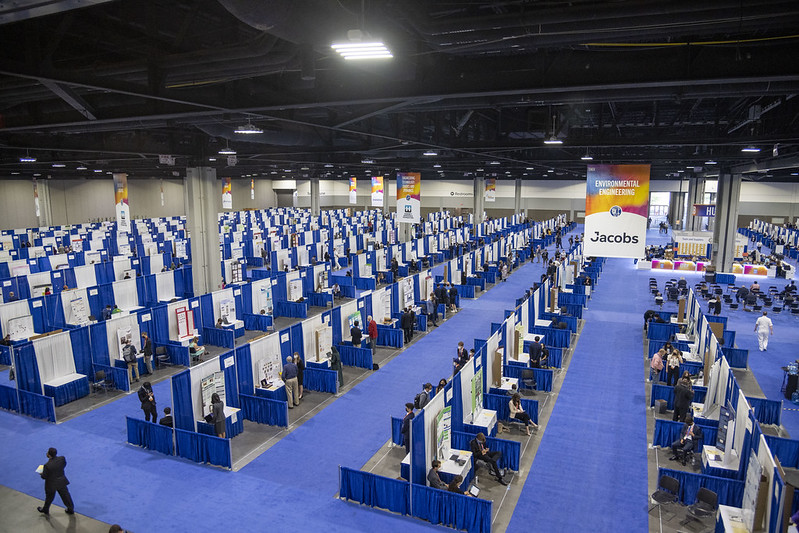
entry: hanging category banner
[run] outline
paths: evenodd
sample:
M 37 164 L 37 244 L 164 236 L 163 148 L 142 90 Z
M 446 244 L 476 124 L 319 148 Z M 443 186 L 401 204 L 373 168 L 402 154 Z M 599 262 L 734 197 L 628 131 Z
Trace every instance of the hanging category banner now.
M 127 174 L 123 173 L 114 173 L 113 178 L 115 194 L 115 206 L 117 226 L 118 232 L 130 232 L 131 228 L 130 215 L 130 209 L 128 199 L 128 193 Z
M 584 256 L 640 258 L 644 257 L 649 193 L 650 165 L 588 165 L 587 180 L 585 223 Z
M 357 204 L 357 182 L 356 177 L 349 177 L 349 204 Z
M 251 178 L 251 187 L 250 194 L 251 200 L 253 200 L 255 199 L 254 180 L 255 179 Z
M 420 181 L 421 177 L 420 173 L 397 173 L 397 223 L 418 223 L 420 220 Z
M 164 179 L 160 180 L 160 198 L 162 208 L 165 205 L 164 196 L 163 180 Z
M 485 178 L 485 188 L 484 201 L 489 202 L 495 202 L 496 196 L 496 178 Z
M 36 217 L 40 217 L 40 209 L 37 180 L 34 177 L 33 182 L 34 203 L 35 211 L 35 215 Z
M 692 215 L 699 217 L 715 217 L 716 205 L 714 204 L 693 204 Z
M 371 205 L 375 207 L 384 207 L 384 183 L 383 176 L 377 176 L 371 178 Z
M 223 209 L 232 209 L 232 185 L 230 176 L 223 179 L 222 200 L 222 205 Z

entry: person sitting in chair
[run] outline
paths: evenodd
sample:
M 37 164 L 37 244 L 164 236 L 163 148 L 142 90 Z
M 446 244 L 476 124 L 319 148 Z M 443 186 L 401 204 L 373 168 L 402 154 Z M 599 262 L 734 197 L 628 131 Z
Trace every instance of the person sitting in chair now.
M 428 473 L 427 477 L 428 483 L 430 487 L 443 490 L 447 490 L 447 485 L 440 478 L 438 472 L 441 466 L 441 462 L 438 460 L 432 460 L 432 466 Z
M 470 441 L 470 451 L 471 449 L 475 461 L 482 460 L 491 466 L 498 482 L 503 485 L 507 485 L 507 483 L 504 479 L 498 463 L 502 456 L 501 451 L 491 451 L 486 444 L 486 436 L 481 432 L 476 435 L 476 437 Z
M 197 344 L 199 340 L 196 336 L 191 339 L 189 346 L 189 351 L 192 361 L 202 362 L 202 357 L 206 352 L 205 347 Z
M 538 425 L 532 421 L 530 415 L 525 411 L 521 405 L 521 399 L 518 393 L 514 394 L 509 402 L 510 418 L 518 420 L 525 424 L 526 431 L 528 436 L 530 435 L 530 428 L 537 429 Z
M 686 463 L 688 454 L 694 451 L 697 442 L 701 439 L 702 433 L 700 427 L 694 424 L 693 417 L 689 415 L 686 419 L 686 421 L 681 430 L 679 439 L 674 441 L 671 446 L 673 454 L 670 460 L 678 460 L 681 451 L 683 455 L 681 461 L 684 466 Z
M 749 306 L 754 306 L 757 302 L 757 296 L 754 292 L 749 292 L 747 295 L 745 300 L 743 309 L 746 310 L 750 310 L 746 308 Z

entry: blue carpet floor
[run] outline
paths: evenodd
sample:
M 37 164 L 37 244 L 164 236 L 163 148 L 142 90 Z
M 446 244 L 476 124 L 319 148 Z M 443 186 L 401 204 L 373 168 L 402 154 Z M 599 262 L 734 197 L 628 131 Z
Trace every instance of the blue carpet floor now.
M 639 290 L 631 286 L 632 260 L 609 259 L 584 316 L 586 321 L 532 467 L 508 528 L 509 532 L 543 531 L 564 532 L 585 529 L 596 532 L 627 531 L 646 531 L 648 524 L 646 512 L 647 498 L 647 449 L 645 391 L 642 376 L 642 311 L 630 303 L 646 296 L 646 284 Z
M 515 301 L 541 274 L 541 265 L 527 264 L 475 301 L 463 300 L 463 310 L 421 339 L 238 472 L 233 473 L 142 450 L 126 444 L 125 415 L 142 417 L 137 398 L 133 394 L 62 424 L 53 425 L 0 411 L 0 442 L 4 442 L 1 483 L 32 496 L 43 497 L 42 481 L 33 473 L 49 446 L 56 446 L 68 460 L 68 474 L 77 511 L 103 521 L 120 524 L 134 531 L 159 531 L 166 532 L 235 530 L 258 524 L 302 531 L 417 531 L 441 529 L 426 523 L 336 501 L 338 478 L 337 464 L 360 469 L 390 437 L 390 416 L 402 413 L 404 403 L 411 400 L 424 382 L 452 375 L 452 359 L 459 339 L 470 345 L 474 337 L 486 338 L 490 332 L 490 323 L 502 321 L 504 310 L 512 308 Z M 168 381 L 154 386 L 159 410 L 170 403 Z

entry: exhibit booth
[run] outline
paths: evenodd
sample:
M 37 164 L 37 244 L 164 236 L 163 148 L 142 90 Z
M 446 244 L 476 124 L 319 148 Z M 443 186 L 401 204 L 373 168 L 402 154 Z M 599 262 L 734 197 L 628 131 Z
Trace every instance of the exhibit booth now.
M 273 319 L 274 307 L 272 289 L 276 280 L 270 279 L 255 280 L 242 286 L 243 295 L 242 299 L 243 307 L 243 319 L 245 329 L 250 330 L 271 331 L 273 324 Z
M 202 331 L 204 343 L 231 349 L 235 347 L 235 338 L 244 336 L 243 305 L 243 297 L 241 285 L 234 285 L 220 290 L 200 296 L 200 307 L 202 318 Z M 221 319 L 221 326 L 217 328 L 217 325 Z
M 113 384 L 117 389 L 125 391 L 131 390 L 131 385 L 126 363 L 123 358 L 123 344 L 128 342 L 135 347 L 137 354 L 137 363 L 139 375 L 144 376 L 148 373 L 141 350 L 142 346 L 141 332 L 146 332 L 152 339 L 155 333 L 150 329 L 154 324 L 152 318 L 152 310 L 147 309 L 137 313 L 112 315 L 111 319 L 94 323 L 89 327 L 91 342 L 91 356 L 95 371 L 103 370 L 108 378 L 113 379 Z M 156 366 L 156 356 L 154 352 L 151 364 Z M 155 342 L 153 338 L 153 353 L 155 350 Z

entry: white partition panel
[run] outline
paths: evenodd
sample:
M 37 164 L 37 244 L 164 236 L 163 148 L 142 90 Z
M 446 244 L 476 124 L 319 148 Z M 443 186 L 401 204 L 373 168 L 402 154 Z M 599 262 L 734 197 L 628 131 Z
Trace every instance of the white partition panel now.
M 121 310 L 133 310 L 139 308 L 137 288 L 135 279 L 129 279 L 127 280 L 117 281 L 112 284 L 112 287 L 115 301 L 114 302 Z
M 84 266 L 78 266 L 73 269 L 75 275 L 77 287 L 82 288 L 92 287 L 97 285 L 95 265 L 86 265 Z
M 51 335 L 33 341 L 34 352 L 35 352 L 42 388 L 41 394 L 43 394 L 44 383 L 60 377 L 75 373 L 76 369 L 74 360 L 69 332 L 64 332 L 59 334 Z

